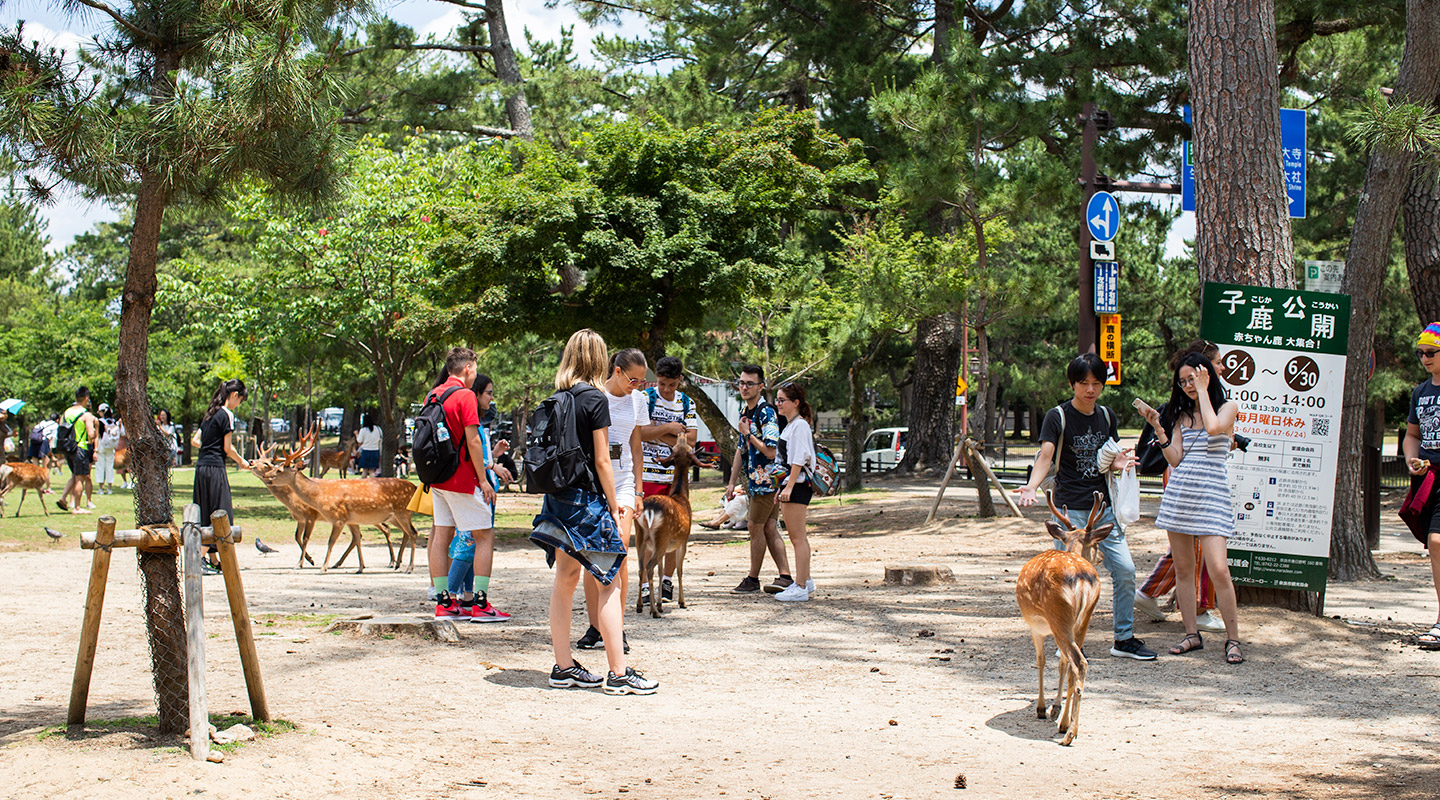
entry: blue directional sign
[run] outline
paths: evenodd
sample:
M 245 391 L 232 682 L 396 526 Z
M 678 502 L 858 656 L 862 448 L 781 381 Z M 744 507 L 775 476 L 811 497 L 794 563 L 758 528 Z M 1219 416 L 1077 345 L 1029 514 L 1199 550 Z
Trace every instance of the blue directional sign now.
M 1114 195 L 1100 190 L 1092 196 L 1086 206 L 1085 220 L 1092 238 L 1099 241 L 1113 241 L 1120 226 L 1119 206 Z
M 1095 262 L 1094 267 L 1094 309 L 1096 314 L 1113 314 L 1119 312 L 1118 299 L 1119 266 L 1117 262 Z
M 1307 113 L 1301 109 L 1280 109 L 1282 155 L 1284 163 L 1286 189 L 1289 201 L 1289 217 L 1294 218 L 1305 218 L 1307 214 L 1306 180 L 1307 142 Z M 1195 186 L 1193 152 L 1192 143 L 1188 140 L 1183 143 L 1183 154 L 1181 175 L 1183 211 L 1195 211 Z M 1190 109 L 1188 105 L 1183 107 L 1184 120 L 1187 124 L 1191 123 Z

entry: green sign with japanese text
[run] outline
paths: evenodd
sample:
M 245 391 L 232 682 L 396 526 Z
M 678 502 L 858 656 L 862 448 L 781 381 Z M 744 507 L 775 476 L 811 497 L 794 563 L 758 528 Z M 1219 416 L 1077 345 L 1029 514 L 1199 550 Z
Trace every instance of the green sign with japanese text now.
M 1221 375 L 1231 399 L 1240 405 L 1234 432 L 1252 439 L 1246 451 L 1233 451 L 1227 463 L 1236 529 L 1229 541 L 1229 563 L 1235 584 L 1323 592 L 1327 573 L 1350 310 L 1349 296 L 1305 291 L 1208 283 L 1204 285 L 1201 334 L 1220 347 Z

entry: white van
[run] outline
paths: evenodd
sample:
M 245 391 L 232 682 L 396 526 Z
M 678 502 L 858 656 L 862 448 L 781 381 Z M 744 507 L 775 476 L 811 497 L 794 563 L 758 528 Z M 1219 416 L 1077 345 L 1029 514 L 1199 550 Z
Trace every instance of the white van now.
M 900 463 L 904 456 L 908 437 L 908 427 L 878 429 L 872 432 L 867 439 L 861 453 L 862 471 L 867 472 L 891 470 Z

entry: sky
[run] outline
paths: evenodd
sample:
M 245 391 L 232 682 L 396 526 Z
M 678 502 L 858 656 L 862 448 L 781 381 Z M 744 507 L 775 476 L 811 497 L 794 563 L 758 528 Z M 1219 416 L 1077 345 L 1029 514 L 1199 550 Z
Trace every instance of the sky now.
M 524 49 L 526 28 L 536 39 L 547 41 L 559 38 L 562 27 L 573 26 L 577 53 L 582 62 L 593 62 L 590 45 L 597 33 L 637 33 L 643 28 L 634 15 L 621 26 L 606 26 L 596 30 L 584 23 L 568 5 L 560 4 L 550 9 L 540 0 L 513 0 L 505 4 L 510 35 L 517 48 Z M 67 17 L 57 11 L 52 0 L 0 0 L 0 23 L 10 28 L 18 20 L 24 20 L 28 37 L 73 53 L 78 45 L 88 42 L 93 33 L 103 29 L 109 18 L 94 10 L 75 17 Z M 117 210 L 105 204 L 87 201 L 62 186 L 56 193 L 56 202 L 40 211 L 47 224 L 50 251 L 57 252 L 69 245 L 77 235 L 90 229 L 98 223 L 118 219 Z M 436 0 L 381 0 L 380 10 L 394 19 L 415 29 L 422 39 L 430 35 L 442 38 L 462 21 L 462 9 Z M 1183 254 L 1185 240 L 1195 238 L 1194 214 L 1185 213 L 1177 220 L 1167 241 L 1166 254 L 1173 257 Z M 1146 201 L 1146 196 L 1120 194 L 1120 203 Z M 1077 221 L 1083 217 L 1082 209 L 1077 209 Z M 1158 202 L 1169 203 L 1169 197 Z M 1123 243 L 1123 231 L 1118 240 Z

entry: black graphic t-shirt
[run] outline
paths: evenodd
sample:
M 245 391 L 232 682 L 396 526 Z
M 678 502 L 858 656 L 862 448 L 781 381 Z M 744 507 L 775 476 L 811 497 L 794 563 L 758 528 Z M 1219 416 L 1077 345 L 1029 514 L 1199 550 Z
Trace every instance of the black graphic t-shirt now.
M 1412 395 L 1408 423 L 1419 426 L 1421 444 L 1420 457 L 1440 466 L 1440 387 L 1430 380 L 1426 380 L 1417 386 Z
M 1115 415 L 1103 406 L 1097 405 L 1093 413 L 1088 415 L 1078 412 L 1068 400 L 1058 408 L 1065 414 L 1063 435 L 1065 439 L 1063 446 L 1058 444 L 1061 436 L 1061 418 L 1054 407 L 1048 412 L 1042 424 L 1040 440 L 1057 445 L 1060 452 L 1056 479 L 1055 500 L 1057 506 L 1066 506 L 1072 510 L 1082 509 L 1088 512 L 1093 504 L 1093 491 L 1102 492 L 1109 503 L 1110 498 L 1106 479 L 1097 464 L 1097 453 L 1106 441 L 1119 439 Z

